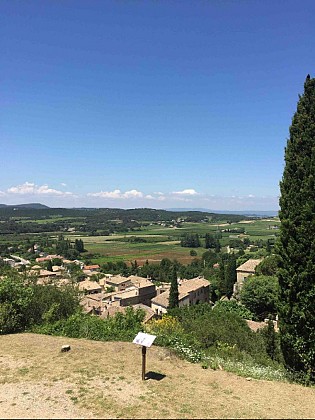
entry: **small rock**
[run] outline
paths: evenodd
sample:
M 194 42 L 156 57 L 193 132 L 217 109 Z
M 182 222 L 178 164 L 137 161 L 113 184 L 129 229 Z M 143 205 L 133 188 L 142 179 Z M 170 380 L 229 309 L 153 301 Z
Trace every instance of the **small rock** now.
M 247 382 L 248 381 L 251 381 L 253 379 L 249 377 L 246 377 Z
M 70 351 L 71 348 L 70 345 L 63 345 L 61 348 L 61 352 L 66 352 Z

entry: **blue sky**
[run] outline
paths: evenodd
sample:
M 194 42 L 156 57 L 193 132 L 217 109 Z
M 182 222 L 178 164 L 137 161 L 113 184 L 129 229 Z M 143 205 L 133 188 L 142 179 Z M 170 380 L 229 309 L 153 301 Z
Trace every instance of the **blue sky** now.
M 279 183 L 284 165 L 284 149 L 292 116 L 307 73 L 314 77 L 315 1 L 311 0 L 238 0 L 118 1 L 104 0 L 25 1 L 5 0 L 0 3 L 0 48 L 1 105 L 0 128 L 1 157 L 0 176 L 0 202 L 10 204 L 34 201 L 53 206 L 186 208 L 201 207 L 216 210 L 278 210 Z

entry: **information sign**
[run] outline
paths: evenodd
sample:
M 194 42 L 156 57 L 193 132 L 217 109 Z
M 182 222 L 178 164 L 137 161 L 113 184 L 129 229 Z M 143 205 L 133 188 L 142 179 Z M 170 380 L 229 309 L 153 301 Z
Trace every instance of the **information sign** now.
M 150 347 L 153 343 L 156 337 L 155 335 L 151 335 L 146 333 L 140 332 L 139 332 L 133 341 L 133 343 L 147 347 Z

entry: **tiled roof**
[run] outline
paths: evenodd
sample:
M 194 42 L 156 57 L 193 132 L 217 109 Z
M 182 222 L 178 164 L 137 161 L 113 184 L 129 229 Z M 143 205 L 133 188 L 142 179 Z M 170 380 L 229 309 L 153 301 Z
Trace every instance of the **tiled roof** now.
M 151 281 L 146 278 L 132 275 L 128 277 L 128 280 L 134 285 L 140 287 L 148 286 L 154 284 Z
M 107 283 L 118 285 L 125 282 L 130 283 L 130 280 L 128 278 L 120 276 L 115 276 L 111 277 L 111 278 L 107 280 Z
M 169 303 L 169 290 L 168 290 L 151 299 L 151 302 L 157 305 L 161 306 L 165 308 L 167 308 Z
M 209 281 L 204 279 L 205 278 L 198 277 L 196 278 L 184 281 L 179 287 L 179 291 L 180 295 L 184 294 L 188 294 L 190 292 L 198 289 L 202 287 L 206 287 L 210 285 Z
M 262 259 L 250 259 L 244 263 L 236 269 L 237 271 L 254 272 L 255 272 L 255 268 L 262 262 Z
M 100 285 L 96 282 L 91 281 L 87 280 L 86 280 L 79 283 L 79 290 L 88 290 L 86 291 L 93 290 L 101 290 L 101 289 Z
M 180 285 L 178 286 L 179 296 L 179 300 L 181 300 L 188 296 L 190 292 L 192 292 L 199 289 L 203 287 L 206 287 L 210 285 L 209 281 L 208 281 L 203 278 L 197 277 L 197 278 L 186 280 Z M 169 295 L 170 291 L 168 290 L 153 298 L 151 301 L 153 303 L 164 307 L 167 308 L 169 303 Z
M 251 330 L 255 332 L 259 329 L 266 327 L 267 324 L 264 322 L 258 322 L 250 320 L 246 320 L 247 324 Z

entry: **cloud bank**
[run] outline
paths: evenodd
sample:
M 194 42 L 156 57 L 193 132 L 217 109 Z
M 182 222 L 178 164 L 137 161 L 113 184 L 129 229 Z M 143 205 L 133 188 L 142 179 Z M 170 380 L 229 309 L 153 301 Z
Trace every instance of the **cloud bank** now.
M 166 192 L 159 191 L 155 192 L 143 192 L 136 188 L 131 189 L 124 191 L 120 189 L 93 191 L 76 195 L 72 192 L 54 188 L 45 183 L 41 185 L 28 181 L 15 186 L 0 190 L 0 196 L 3 201 L 13 201 L 18 204 L 23 198 L 23 202 L 30 201 L 35 198 L 40 199 L 43 203 L 51 206 L 96 207 L 104 207 L 113 205 L 117 206 L 117 201 L 122 208 L 141 207 L 165 208 L 174 207 L 206 208 L 212 210 L 278 210 L 278 197 L 274 196 L 257 196 L 251 193 L 241 196 L 222 196 L 199 192 L 193 188 L 184 188 L 176 191 Z M 61 183 L 62 187 L 66 187 L 66 183 Z

